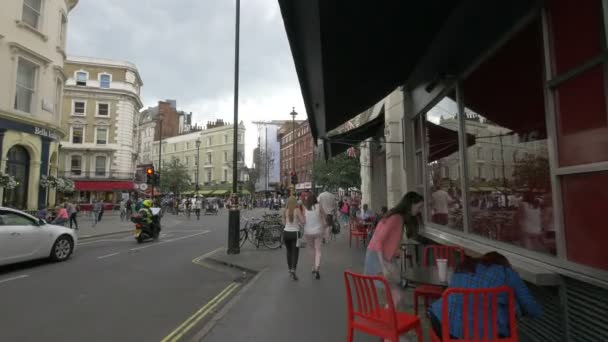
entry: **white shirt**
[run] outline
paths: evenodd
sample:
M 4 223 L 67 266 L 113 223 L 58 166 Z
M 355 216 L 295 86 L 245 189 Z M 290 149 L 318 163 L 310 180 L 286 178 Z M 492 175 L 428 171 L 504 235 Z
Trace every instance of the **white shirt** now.
M 296 232 L 300 231 L 300 222 L 299 217 L 297 214 L 298 208 L 297 208 L 295 209 L 294 210 L 294 215 L 293 222 L 289 222 L 289 216 L 287 210 L 287 208 L 285 213 L 286 223 L 284 229 L 284 231 L 289 232 Z
M 441 189 L 434 192 L 431 196 L 432 197 L 434 213 L 437 214 L 448 214 L 449 212 L 448 208 L 449 204 L 452 200 L 448 193 L 444 190 Z
M 323 209 L 326 214 L 332 214 L 334 211 L 336 207 L 336 202 L 333 194 L 327 191 L 324 191 L 319 195 L 317 200 Z
M 310 210 L 305 209 L 305 217 L 304 234 L 309 235 L 313 235 L 322 233 L 322 227 L 320 213 L 320 205 L 316 205 Z

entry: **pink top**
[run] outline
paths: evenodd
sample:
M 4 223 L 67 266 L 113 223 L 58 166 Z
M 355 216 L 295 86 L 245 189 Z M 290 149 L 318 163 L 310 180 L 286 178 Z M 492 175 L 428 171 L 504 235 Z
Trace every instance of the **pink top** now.
M 381 220 L 378 224 L 371 240 L 368 245 L 367 249 L 370 251 L 382 252 L 384 259 L 388 261 L 392 259 L 397 254 L 402 235 L 403 220 L 401 215 L 396 214 Z
M 60 208 L 57 214 L 57 218 L 67 219 L 69 217 L 66 209 L 64 208 Z

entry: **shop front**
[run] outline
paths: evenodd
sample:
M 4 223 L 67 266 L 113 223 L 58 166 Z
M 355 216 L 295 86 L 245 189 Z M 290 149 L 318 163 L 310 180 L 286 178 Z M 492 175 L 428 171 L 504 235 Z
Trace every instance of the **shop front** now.
M 424 225 L 419 233 L 434 243 L 460 245 L 473 255 L 495 250 L 505 255 L 527 283 L 544 310 L 542 319 L 519 321 L 523 341 L 608 341 L 608 321 L 603 308 L 608 307 L 608 250 L 602 245 L 608 236 L 601 214 L 608 206 L 608 126 L 606 69 L 608 65 L 608 2 L 599 0 L 580 2 L 554 0 L 549 1 L 516 1 L 499 3 L 478 1 L 428 2 L 393 8 L 385 4 L 353 7 L 348 15 L 337 16 L 340 11 L 334 6 L 322 5 L 310 12 L 289 1 L 280 1 L 292 50 L 315 135 L 322 137 L 339 116 L 344 121 L 362 111 L 361 106 L 371 107 L 395 89 L 402 93 L 403 167 L 386 170 L 406 174 L 402 192 L 416 190 L 425 196 Z M 368 25 L 380 20 L 400 23 L 403 27 L 355 28 L 350 40 L 346 40 L 340 27 L 353 27 L 364 14 Z M 387 41 L 403 41 L 402 46 L 387 50 L 379 58 L 371 47 Z M 354 59 L 339 65 L 331 62 L 358 47 L 360 55 Z M 448 193 L 449 203 L 447 213 L 437 202 Z M 346 97 L 337 95 L 367 91 L 366 95 Z M 401 58 L 401 65 L 396 65 L 393 58 Z M 416 25 L 417 29 L 408 31 L 409 25 Z M 319 34 L 319 39 L 303 39 Z
M 129 193 L 135 191 L 135 186 L 133 181 L 83 181 L 75 180 L 75 189 L 72 200 L 81 203 L 91 203 L 96 200 L 100 200 L 106 203 L 111 203 L 115 204 L 122 200 L 124 193 L 128 194 Z

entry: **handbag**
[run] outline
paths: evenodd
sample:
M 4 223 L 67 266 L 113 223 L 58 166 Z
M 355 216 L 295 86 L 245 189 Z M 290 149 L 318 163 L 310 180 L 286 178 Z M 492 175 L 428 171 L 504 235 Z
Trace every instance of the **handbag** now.
M 298 232 L 298 237 L 296 243 L 296 247 L 299 248 L 306 248 L 307 244 L 307 242 L 303 235 L 303 234 L 300 233 L 302 232 Z

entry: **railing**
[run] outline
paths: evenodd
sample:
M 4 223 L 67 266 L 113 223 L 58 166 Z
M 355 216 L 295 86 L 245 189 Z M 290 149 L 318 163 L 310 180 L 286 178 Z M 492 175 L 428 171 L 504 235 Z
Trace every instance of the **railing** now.
M 73 179 L 113 179 L 132 180 L 134 177 L 134 173 L 128 172 L 103 171 L 83 171 L 73 170 L 71 171 L 59 171 L 57 176 Z

